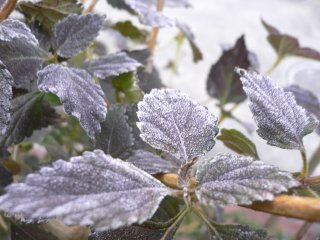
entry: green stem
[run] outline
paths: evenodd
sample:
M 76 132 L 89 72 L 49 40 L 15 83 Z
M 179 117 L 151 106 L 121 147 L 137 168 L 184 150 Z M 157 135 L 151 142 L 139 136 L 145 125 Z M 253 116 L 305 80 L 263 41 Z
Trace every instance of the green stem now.
M 305 150 L 301 150 L 300 152 L 303 164 L 301 173 L 300 174 L 299 178 L 303 179 L 302 180 L 306 178 L 308 174 L 308 168 L 307 159 L 306 155 Z
M 191 208 L 187 207 L 185 208 L 181 211 L 179 215 L 171 226 L 167 229 L 165 233 L 161 238 L 160 240 L 166 240 L 168 235 L 169 235 L 172 230 L 182 221 L 185 216 L 189 213 L 190 209 Z
M 203 213 L 202 215 L 202 212 L 197 206 L 193 205 L 192 208 L 194 211 L 194 212 L 198 217 L 204 221 L 204 222 L 208 227 L 208 228 L 216 234 L 216 236 L 218 236 L 220 240 L 222 240 L 219 234 L 215 228 L 207 218 Z
M 275 61 L 270 68 L 266 71 L 266 75 L 272 74 L 271 73 L 280 63 L 283 59 L 283 56 L 282 55 L 278 55 Z

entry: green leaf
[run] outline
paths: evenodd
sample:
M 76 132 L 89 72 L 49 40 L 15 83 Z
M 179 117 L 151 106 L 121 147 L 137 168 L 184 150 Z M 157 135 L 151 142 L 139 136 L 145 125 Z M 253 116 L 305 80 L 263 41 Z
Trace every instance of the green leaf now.
M 55 111 L 49 107 L 47 103 L 43 101 L 44 94 L 37 92 L 35 93 L 29 93 L 13 99 L 12 104 L 12 116 L 7 130 L 5 135 L 0 138 L 0 146 L 6 147 L 14 143 L 16 144 L 21 142 L 26 137 L 30 137 L 34 130 L 42 128 L 54 123 L 57 118 Z
M 134 73 L 132 72 L 127 72 L 129 73 L 124 73 L 112 79 L 112 83 L 115 90 L 116 100 L 118 102 L 124 103 L 124 102 L 128 103 L 132 102 L 136 102 L 142 99 L 143 95 L 141 90 L 137 85 L 137 80 Z
M 47 33 L 51 34 L 51 31 L 56 22 L 62 19 L 71 14 L 80 14 L 83 9 L 82 5 L 76 0 L 47 0 L 35 1 L 21 0 L 18 5 L 18 9 L 23 13 L 28 20 L 37 20 L 42 27 Z
M 101 132 L 95 135 L 95 148 L 103 150 L 107 154 L 109 154 L 114 157 L 118 157 L 122 154 L 129 151 L 133 144 L 133 139 L 131 131 L 131 127 L 128 125 L 127 121 L 126 108 L 122 106 L 118 105 L 113 105 L 108 111 L 105 121 L 101 123 Z
M 297 56 L 316 60 L 320 60 L 320 52 L 314 49 L 305 47 L 301 47 L 299 42 L 298 39 L 292 36 L 287 34 L 283 34 L 277 29 L 273 26 L 269 24 L 262 19 L 262 23 L 268 32 L 269 33 L 268 38 L 268 40 L 271 45 L 280 57 L 289 56 L 289 55 L 293 56 Z
M 223 225 L 217 224 L 213 224 L 214 228 L 215 228 L 216 232 L 215 232 L 211 230 L 210 233 L 210 240 L 265 240 L 269 239 L 267 231 L 260 229 L 256 229 L 249 227 L 251 226 L 243 225 L 228 225 L 230 224 Z
M 223 142 L 225 146 L 226 146 L 237 153 L 244 155 L 253 157 L 254 158 L 259 159 L 255 144 L 248 138 L 243 134 L 242 133 L 235 129 L 221 129 L 220 134 L 217 138 L 219 140 Z
M 218 99 L 221 106 L 225 105 L 227 103 L 240 103 L 246 99 L 246 95 L 242 87 L 242 84 L 238 75 L 234 72 L 234 68 L 237 67 L 249 68 L 257 65 L 251 61 L 250 54 L 246 46 L 244 36 L 241 36 L 236 42 L 233 48 L 228 50 L 224 51 L 222 55 L 216 63 L 211 67 L 209 75 L 207 79 L 207 91 L 210 96 L 214 98 Z
M 144 30 L 142 30 L 135 26 L 131 21 L 127 20 L 128 21 L 120 21 L 115 24 L 112 25 L 111 28 L 119 32 L 125 37 L 129 38 L 135 41 L 141 42 L 145 42 L 147 38 L 148 34 L 148 32 Z

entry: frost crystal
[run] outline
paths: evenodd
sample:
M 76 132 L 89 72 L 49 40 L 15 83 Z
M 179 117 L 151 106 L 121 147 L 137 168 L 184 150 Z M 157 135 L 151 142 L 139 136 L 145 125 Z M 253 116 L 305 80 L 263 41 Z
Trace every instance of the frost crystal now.
M 170 153 L 179 159 L 183 163 L 205 154 L 212 149 L 215 143 L 214 138 L 218 132 L 217 123 L 217 118 L 204 107 L 194 101 L 187 95 L 177 90 L 168 89 L 164 90 L 153 89 L 150 94 L 146 94 L 143 100 L 138 105 L 138 113 L 139 122 L 137 124 L 141 132 L 141 138 L 153 147 Z
M 55 93 L 60 99 L 63 104 L 65 111 L 70 115 L 72 115 L 79 119 L 81 125 L 91 138 L 96 133 L 101 131 L 100 122 L 104 121 L 107 112 L 106 105 L 103 98 L 104 94 L 100 86 L 96 84 L 90 75 L 86 71 L 79 69 L 66 67 L 58 64 L 50 64 L 42 70 L 38 72 L 38 87 L 40 91 Z
M 28 175 L 23 183 L 16 183 L 9 186 L 6 194 L 0 197 L 0 208 L 10 214 L 14 214 L 19 213 L 27 219 L 31 219 L 52 218 L 56 217 L 60 218 L 67 224 L 77 224 L 94 226 L 96 230 L 100 231 L 117 228 L 135 223 L 141 223 L 152 217 L 164 197 L 170 193 L 169 189 L 150 175 L 130 164 L 126 163 L 119 159 L 115 159 L 99 150 L 92 152 L 86 152 L 81 156 L 71 158 L 69 162 L 61 160 L 54 162 L 52 167 L 44 167 L 37 173 Z
M 277 146 L 281 148 L 303 150 L 304 148 L 302 140 L 304 136 L 312 132 L 317 127 L 318 123 L 313 116 L 297 104 L 295 99 L 292 93 L 284 91 L 284 89 L 277 85 L 269 78 L 252 71 L 248 71 L 241 69 L 237 69 L 237 71 L 241 76 L 243 87 L 250 101 L 249 106 L 253 114 L 259 128 L 256 132 L 271 145 Z
M 196 188 L 196 194 L 198 198 L 203 204 L 215 206 L 223 206 L 229 204 L 250 204 L 254 201 L 272 200 L 275 194 L 286 191 L 290 188 L 301 185 L 289 173 L 281 171 L 277 168 L 271 165 L 266 164 L 261 161 L 256 161 L 252 158 L 239 155 L 225 154 L 220 154 L 211 159 L 204 160 L 198 164 L 199 166 L 196 173 L 196 178 L 198 185 Z

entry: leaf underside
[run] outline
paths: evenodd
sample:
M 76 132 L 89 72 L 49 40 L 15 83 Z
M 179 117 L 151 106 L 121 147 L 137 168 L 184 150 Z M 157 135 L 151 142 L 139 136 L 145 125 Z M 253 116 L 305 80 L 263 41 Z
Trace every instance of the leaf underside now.
M 263 76 L 255 72 L 238 69 L 244 89 L 250 101 L 249 106 L 251 111 L 258 126 L 257 132 L 259 136 L 266 140 L 268 144 L 282 148 L 291 149 L 304 150 L 304 148 L 302 140 L 304 136 L 312 132 L 317 127 L 318 123 L 313 116 L 303 108 L 297 104 L 293 94 L 289 92 L 285 92 L 284 89 L 276 84 L 268 77 Z
M 60 218 L 67 224 L 77 224 L 93 226 L 97 231 L 101 231 L 118 228 L 125 225 L 130 225 L 134 223 L 141 223 L 152 217 L 164 197 L 169 194 L 169 190 L 155 178 L 130 164 L 124 162 L 119 159 L 115 159 L 99 150 L 92 152 L 86 152 L 81 156 L 71 158 L 69 162 L 59 160 L 53 163 L 52 167 L 44 167 L 37 173 L 28 175 L 23 183 L 18 183 L 10 185 L 7 189 L 7 193 L 0 197 L 0 208 L 11 215 L 19 213 L 27 220 L 34 220 L 46 218 Z
M 290 188 L 301 185 L 289 173 L 281 171 L 277 168 L 271 165 L 266 164 L 261 161 L 256 161 L 252 158 L 239 155 L 225 154 L 220 154 L 211 159 L 203 160 L 199 165 L 196 174 L 196 179 L 198 184 L 196 188 L 196 194 L 199 200 L 204 204 L 214 206 L 223 206 L 229 204 L 242 204 L 246 205 L 250 204 L 254 201 L 272 200 L 275 194 L 286 191 Z
M 40 91 L 55 93 L 60 99 L 63 104 L 65 111 L 70 115 L 74 116 L 79 119 L 80 123 L 83 128 L 91 138 L 95 136 L 93 135 L 101 130 L 100 122 L 104 121 L 107 112 L 106 105 L 104 101 L 104 94 L 100 86 L 95 83 L 90 74 L 83 70 L 74 68 L 71 68 L 56 64 L 50 64 L 42 70 L 38 72 L 38 87 Z
M 84 15 L 72 15 L 58 22 L 54 27 L 53 31 L 54 35 L 53 42 L 53 46 L 58 55 L 62 57 L 69 58 L 74 56 L 86 49 L 90 44 L 97 36 L 105 20 L 105 17 L 97 14 L 88 14 Z
M 169 89 L 161 90 L 153 89 L 151 93 L 145 95 L 143 101 L 139 102 L 138 107 L 138 112 L 137 114 L 140 122 L 136 123 L 141 132 L 141 138 L 153 147 L 171 153 L 183 163 L 197 157 L 202 156 L 212 149 L 215 143 L 214 138 L 218 132 L 217 123 L 217 118 L 204 107 L 192 100 L 188 95 L 183 93 L 178 90 Z

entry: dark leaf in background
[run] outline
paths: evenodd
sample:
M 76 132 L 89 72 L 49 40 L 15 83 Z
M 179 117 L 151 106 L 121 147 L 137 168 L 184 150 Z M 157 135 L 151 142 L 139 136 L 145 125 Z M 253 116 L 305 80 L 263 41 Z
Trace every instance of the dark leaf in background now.
M 33 35 L 35 36 L 39 43 L 39 47 L 46 51 L 49 51 L 51 47 L 51 40 L 50 36 L 46 34 L 44 30 L 42 28 L 37 21 L 33 21 L 28 24 L 28 26 L 30 29 Z
M 105 79 L 105 78 L 118 76 L 123 73 L 132 72 L 136 70 L 141 64 L 135 60 L 129 57 L 126 53 L 122 52 L 118 52 L 118 53 L 109 54 L 109 55 L 95 59 L 90 62 L 85 64 L 85 68 L 92 74 L 101 79 Z
M 178 171 L 179 167 L 175 162 L 166 160 L 157 155 L 154 154 L 143 150 L 137 150 L 126 160 L 139 168 L 152 175 L 159 173 L 179 172 Z
M 47 58 L 46 53 L 38 46 L 30 43 L 23 38 L 15 38 L 9 42 L 5 41 L 0 41 L 0 59 L 6 66 L 9 71 L 13 77 L 16 86 L 28 86 L 31 81 L 35 81 L 37 77 L 37 73 L 42 67 L 44 62 Z
M 7 70 L 5 65 L 0 61 L 0 136 L 5 134 L 6 130 L 10 121 L 11 112 L 10 114 L 11 109 L 12 89 L 12 85 L 14 85 L 14 81 L 13 78 L 8 70 Z
M 96 232 L 91 235 L 88 240 L 151 240 L 172 240 L 175 234 L 175 233 L 181 222 L 178 223 L 176 227 L 173 227 L 166 237 L 167 238 L 162 238 L 166 232 L 177 218 L 179 213 L 179 208 L 177 202 L 179 200 L 168 197 L 166 197 L 162 202 L 157 211 L 152 218 L 148 221 L 140 225 L 135 225 L 121 228 L 114 230 L 103 232 Z
M 237 153 L 244 155 L 253 157 L 254 158 L 259 159 L 256 147 L 254 143 L 243 134 L 237 130 L 235 129 L 222 129 L 221 128 L 220 133 L 217 137 L 217 139 L 223 142 L 225 146 L 229 148 Z
M 189 26 L 183 23 L 177 21 L 177 26 L 182 33 L 183 33 L 184 37 L 186 37 L 190 45 L 193 55 L 193 61 L 196 63 L 204 58 L 201 51 L 197 45 L 196 45 L 195 41 L 195 37 Z
M 210 230 L 211 235 L 210 236 L 210 240 L 265 240 L 269 239 L 267 231 L 260 229 L 255 229 L 250 227 L 246 225 L 225 225 L 213 224 L 216 231 L 217 232 L 211 231 Z
M 128 118 L 126 114 L 126 108 L 123 106 L 117 105 L 113 105 L 108 111 L 105 121 L 101 123 L 101 132 L 95 135 L 95 148 L 103 150 L 107 154 L 109 154 L 114 157 L 118 157 L 122 154 L 129 151 L 133 144 L 134 139 L 133 141 L 132 130 L 128 123 Z
M 33 2 L 26 0 L 20 0 L 18 6 L 19 11 L 23 13 L 26 18 L 31 21 L 37 20 L 42 28 L 50 35 L 53 27 L 55 23 L 71 14 L 80 14 L 83 9 L 82 4 L 80 4 L 78 0 L 49 0 L 33 1 Z
M 5 187 L 13 182 L 13 172 L 9 170 L 6 166 L 6 160 L 9 158 L 10 154 L 6 149 L 1 147 L 0 150 L 0 195 L 2 195 L 5 191 Z
M 316 60 L 320 60 L 320 52 L 314 49 L 305 47 L 301 47 L 299 42 L 298 39 L 292 36 L 287 34 L 283 34 L 273 26 L 269 24 L 262 19 L 262 23 L 268 32 L 269 33 L 268 38 L 268 40 L 271 45 L 280 57 L 283 57 L 287 55 L 297 56 Z
M 37 92 L 23 95 L 12 100 L 12 114 L 8 128 L 4 136 L 0 138 L 0 146 L 6 147 L 14 143 L 19 143 L 26 137 L 30 137 L 34 130 L 46 127 L 51 124 L 57 119 L 57 115 L 53 109 L 49 107 L 50 106 L 43 101 L 44 94 Z
M 131 21 L 127 20 L 128 21 L 120 21 L 116 23 L 111 26 L 112 29 L 117 31 L 123 35 L 125 37 L 129 38 L 134 41 L 143 42 L 145 42 L 147 38 L 148 34 L 148 32 L 144 30 L 140 29 L 134 25 L 133 24 Z
M 24 39 L 26 41 L 31 44 L 38 45 L 38 41 L 35 37 L 31 32 L 31 31 L 23 22 L 16 20 L 10 19 L 8 19 L 1 22 L 0 27 L 0 40 L 3 41 L 7 41 L 9 42 L 16 38 L 20 39 Z
M 178 90 L 170 89 L 161 90 L 155 89 L 148 94 L 144 95 L 143 101 L 139 102 L 138 107 L 138 114 L 139 121 L 137 125 L 141 132 L 140 137 L 154 148 L 170 153 L 181 161 L 181 163 L 185 163 L 197 157 L 202 156 L 212 149 L 215 143 L 214 138 L 218 134 L 217 122 L 217 118 L 204 107 L 193 100 L 186 94 Z
M 132 103 L 140 101 L 143 97 L 143 94 L 137 83 L 138 81 L 135 74 L 132 72 L 127 72 L 113 78 L 112 80 L 112 84 L 115 91 L 115 93 L 116 101 L 122 103 Z
M 167 27 L 171 27 L 175 25 L 176 24 L 175 20 L 166 16 L 162 13 L 155 10 L 151 7 L 141 1 L 135 0 L 125 0 L 125 3 L 135 12 L 139 15 L 139 20 L 140 18 L 141 23 L 152 27 L 160 27 L 158 28 Z
M 71 15 L 60 21 L 54 25 L 53 34 L 54 34 L 53 41 L 53 46 L 58 55 L 65 58 L 69 58 L 74 56 L 85 50 L 90 44 L 98 35 L 100 30 L 102 27 L 106 17 L 96 14 L 87 14 L 85 15 Z
M 132 12 L 131 8 L 127 5 L 125 0 L 107 0 L 107 1 L 112 7 L 117 8 L 123 10 L 127 10 L 128 12 Z
M 239 155 L 225 154 L 218 154 L 212 159 L 207 159 L 200 162 L 196 173 L 197 186 L 195 191 L 198 198 L 203 204 L 213 206 L 223 206 L 229 204 L 250 204 L 254 201 L 272 200 L 275 194 L 286 191 L 290 188 L 295 187 L 300 185 L 300 183 L 294 179 L 290 173 L 281 171 L 276 167 L 265 163 L 261 161 L 256 161 L 252 158 Z
M 304 108 L 309 112 L 312 113 L 320 122 L 320 103 L 318 98 L 311 92 L 298 86 L 299 85 L 291 85 L 284 88 L 285 91 L 290 92 L 294 95 L 297 104 Z M 320 134 L 320 126 L 318 126 L 317 129 L 317 133 Z
M 11 240 L 58 240 L 58 238 L 43 229 L 39 226 L 34 224 L 22 224 L 14 222 L 12 222 L 11 227 Z
M 253 63 L 251 61 L 250 52 L 247 50 L 244 38 L 242 35 L 236 42 L 233 48 L 228 50 L 224 51 L 222 55 L 216 63 L 211 67 L 209 75 L 207 79 L 207 91 L 210 96 L 219 100 L 221 106 L 222 105 L 232 102 L 233 103 L 239 103 L 245 100 L 246 95 L 242 87 L 239 75 L 234 72 L 234 68 L 239 66 L 247 69 L 253 67 Z
M 138 68 L 137 75 L 139 80 L 137 84 L 141 89 L 144 93 L 150 93 L 152 89 L 159 89 L 165 87 L 161 80 L 160 75 L 157 69 L 153 66 L 151 73 L 145 70 L 147 69 L 143 68 Z M 129 56 L 134 59 L 138 61 L 143 65 L 147 65 L 149 57 L 150 57 L 150 53 L 149 49 L 143 49 L 141 50 L 137 50 L 129 52 L 128 53 Z
M 26 220 L 35 220 L 43 218 L 53 218 L 57 217 L 63 220 L 65 224 L 72 225 L 76 224 L 93 226 L 96 230 L 101 231 L 109 230 L 137 223 L 142 223 L 153 216 L 164 197 L 170 194 L 170 190 L 164 185 L 152 176 L 130 164 L 118 159 L 114 159 L 109 155 L 105 155 L 100 149 L 93 152 L 86 152 L 81 156 L 71 158 L 69 161 L 59 160 L 53 163 L 52 167 L 44 167 L 37 173 L 29 174 L 23 183 L 11 184 L 8 188 L 6 194 L 0 197 L 0 208 L 10 214 L 21 213 Z
M 67 113 L 79 119 L 80 123 L 83 128 L 91 138 L 95 136 L 93 135 L 101 130 L 100 123 L 105 119 L 107 111 L 103 92 L 100 86 L 95 83 L 90 74 L 83 70 L 79 69 L 66 67 L 58 64 L 50 64 L 42 70 L 38 72 L 38 86 L 40 91 L 53 93 L 57 95 L 62 103 L 66 112 Z
M 274 83 L 271 78 L 263 76 L 253 71 L 248 71 L 241 69 L 235 70 L 240 74 L 244 89 L 250 101 L 249 106 L 255 120 L 258 126 L 257 132 L 259 136 L 266 140 L 268 144 L 282 148 L 289 149 L 295 149 L 304 151 L 303 141 L 302 140 L 304 136 L 311 133 L 318 125 L 318 121 L 313 116 L 313 115 L 297 104 L 294 96 L 291 92 L 287 92 L 281 87 Z

